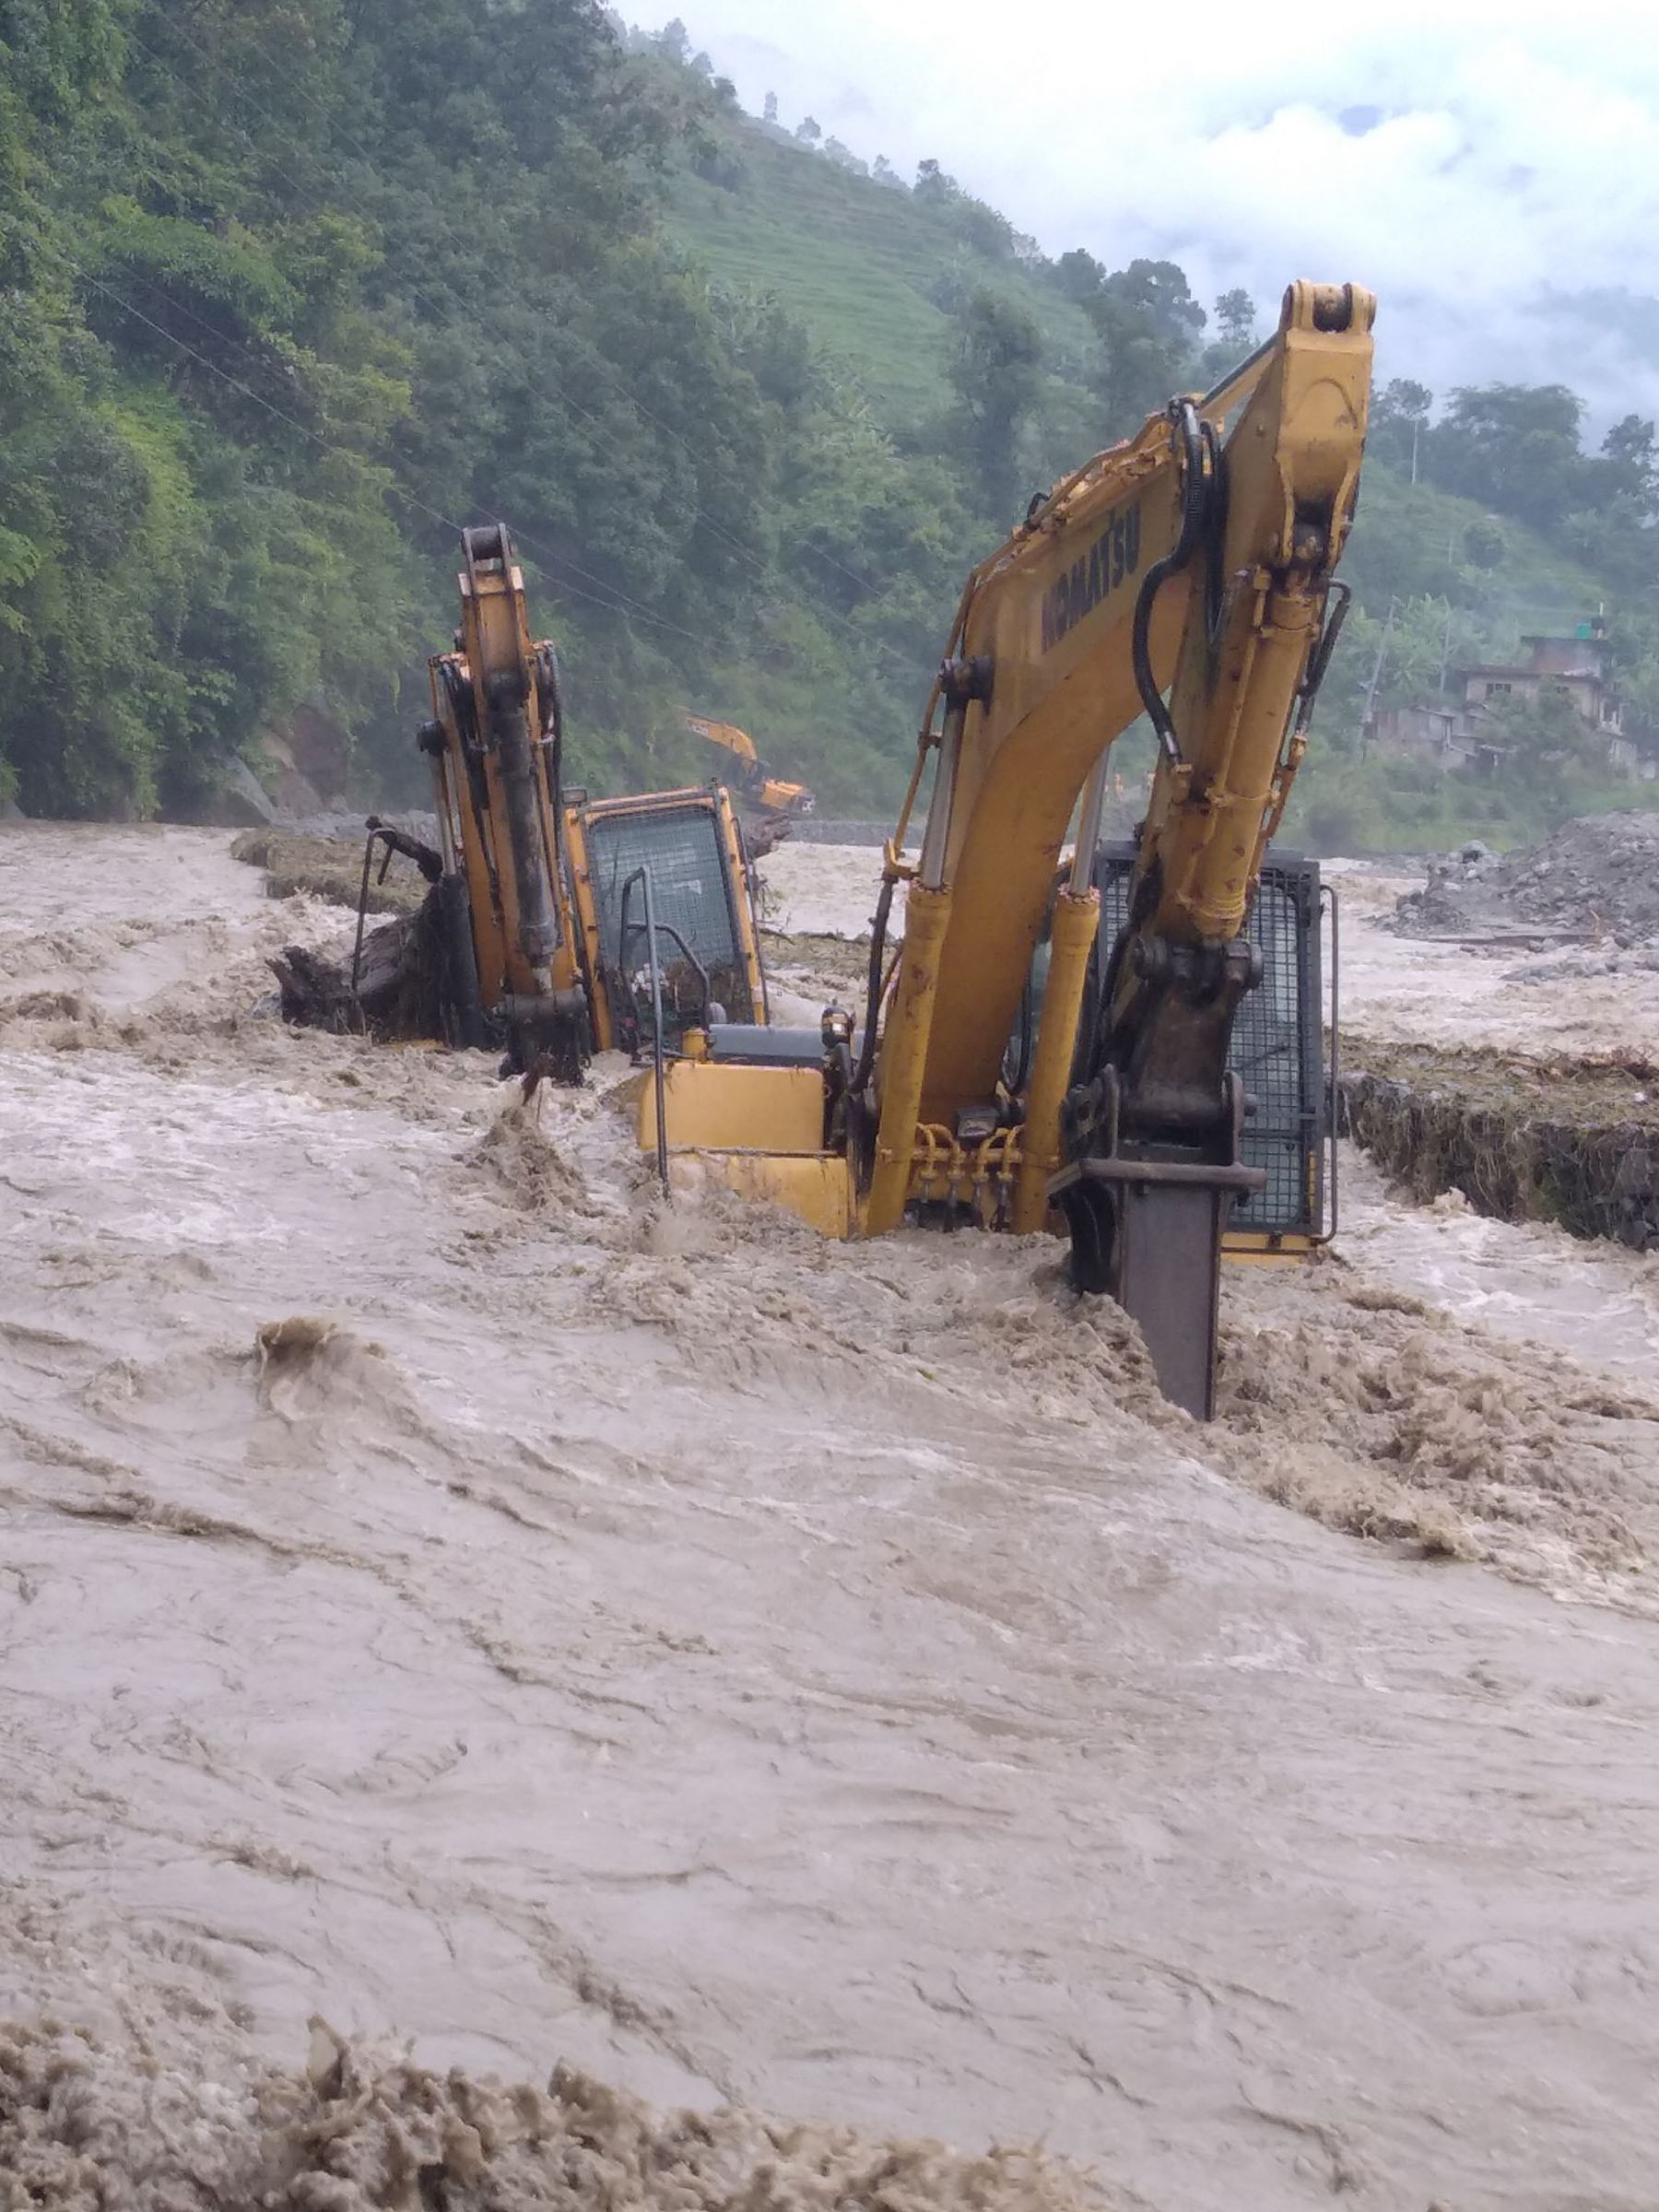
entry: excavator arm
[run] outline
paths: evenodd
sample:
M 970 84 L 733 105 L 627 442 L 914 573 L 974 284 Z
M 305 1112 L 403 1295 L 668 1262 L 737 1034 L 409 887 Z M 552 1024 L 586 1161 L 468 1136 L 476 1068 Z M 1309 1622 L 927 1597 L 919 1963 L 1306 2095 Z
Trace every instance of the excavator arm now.
M 743 839 L 726 792 L 719 785 L 596 800 L 560 790 L 563 714 L 557 654 L 551 643 L 532 641 L 523 576 L 503 524 L 465 529 L 455 649 L 429 660 L 433 713 L 418 738 L 430 759 L 441 849 L 436 892 L 446 972 L 449 1034 L 466 1046 L 505 1043 L 507 1066 L 525 1076 L 577 1083 L 592 1051 L 635 1047 L 657 1027 L 665 1053 L 677 1049 L 685 1029 L 715 1018 L 764 1027 L 768 1006 Z
M 888 846 L 891 885 L 910 877 L 903 949 L 877 1043 L 867 1045 L 853 1083 L 869 1130 L 860 1226 L 869 1234 L 895 1227 L 910 1205 L 942 1187 L 952 1192 L 996 1171 L 1011 1186 L 1011 1226 L 1041 1228 L 1053 1205 L 1065 1215 L 1079 1286 L 1111 1292 L 1140 1321 L 1167 1394 L 1207 1416 L 1212 1390 L 1218 1247 L 1228 1208 L 1260 1175 L 1240 1163 L 1245 1100 L 1226 1067 L 1234 1011 L 1256 963 L 1241 934 L 1265 849 L 1305 747 L 1306 713 L 1335 639 L 1333 572 L 1351 523 L 1368 414 L 1374 301 L 1369 292 L 1297 283 L 1287 293 L 1277 335 L 1203 400 L 1182 400 L 1062 483 L 968 581 L 923 732 L 936 769 L 919 863 Z M 1144 710 L 1159 738 L 1159 759 L 1130 888 L 1129 924 L 1110 952 L 1098 1033 L 1077 1039 L 1084 973 L 1099 914 L 1091 879 L 1108 747 Z M 1051 962 L 1041 1022 L 1024 1100 L 1009 1103 L 1000 1063 L 1045 917 L 1051 920 Z M 1079 796 L 1084 801 L 1073 871 L 1056 898 L 1054 870 Z M 875 959 L 865 1037 L 874 1039 L 884 994 Z
M 476 971 L 477 1008 L 505 1034 L 514 1066 L 574 1080 L 589 1050 L 589 1003 L 581 967 L 582 950 L 564 891 L 560 850 L 558 763 L 561 722 L 557 658 L 551 646 L 530 639 L 523 577 L 504 526 L 491 525 L 464 531 L 457 650 L 429 662 L 434 717 L 420 735 L 431 758 L 446 877 L 465 882 L 465 926 Z M 484 1041 L 480 1026 L 467 1042 Z

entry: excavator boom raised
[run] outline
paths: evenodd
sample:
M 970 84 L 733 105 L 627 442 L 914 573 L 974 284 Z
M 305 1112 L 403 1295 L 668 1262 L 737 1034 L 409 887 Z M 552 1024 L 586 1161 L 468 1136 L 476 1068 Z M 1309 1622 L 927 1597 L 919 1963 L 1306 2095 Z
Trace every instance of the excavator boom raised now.
M 505 528 L 492 524 L 464 531 L 457 650 L 429 661 L 434 719 L 422 728 L 419 741 L 431 759 L 446 881 L 465 883 L 464 943 L 452 947 L 452 969 L 472 964 L 476 979 L 465 1042 L 484 1043 L 486 1020 L 506 1039 L 515 1062 L 573 1077 L 588 1051 L 588 1012 L 577 940 L 562 889 L 557 771 L 562 727 L 557 658 L 551 647 L 530 640 L 523 582 Z
M 1072 1234 L 1074 1280 L 1084 1289 L 1111 1291 L 1140 1320 L 1166 1393 L 1202 1417 L 1211 1407 L 1218 1252 L 1230 1205 L 1264 1179 L 1240 1154 L 1247 1096 L 1228 1064 L 1235 1009 L 1261 970 L 1244 930 L 1262 865 L 1305 747 L 1307 717 L 1347 600 L 1334 575 L 1354 511 L 1369 406 L 1373 298 L 1355 287 L 1295 284 L 1286 293 L 1278 332 L 1204 398 L 1183 398 L 1058 485 L 966 583 L 925 719 L 911 799 L 931 755 L 937 763 L 918 859 L 904 856 L 910 801 L 886 854 L 863 1026 L 825 1013 L 825 1159 L 841 1154 L 856 1231 L 880 1234 L 920 1210 L 1036 1231 L 1060 1209 Z M 1159 763 L 1129 883 L 1125 923 L 1104 958 L 1098 1018 L 1077 1034 L 1100 908 L 1092 875 L 1112 744 L 1144 712 L 1159 737 Z M 1046 990 L 1033 1049 L 1011 1077 L 1005 1059 L 1043 931 L 1050 939 Z M 717 1067 L 681 1087 L 698 1099 L 695 1149 L 720 1152 Z M 745 1188 L 756 1182 L 754 1112 L 728 1140 Z M 899 885 L 909 886 L 903 946 L 889 963 L 882 936 Z M 1056 889 L 1056 868 L 1081 800 L 1075 860 Z
M 461 1043 L 504 1043 L 510 1066 L 574 1082 L 592 1049 L 637 1048 L 654 1022 L 673 1050 L 686 1027 L 720 1018 L 763 1026 L 767 999 L 743 838 L 726 793 L 718 785 L 596 801 L 561 790 L 563 713 L 556 651 L 531 639 L 523 579 L 506 529 L 499 524 L 465 530 L 456 648 L 429 661 L 434 715 L 418 735 L 431 759 L 441 852 L 439 882 L 453 1031 Z
M 1000 1147 L 1016 1230 L 1036 1230 L 1057 1200 L 1066 1212 L 1079 1285 L 1114 1292 L 1142 1322 L 1167 1388 L 1194 1411 L 1208 1412 L 1213 1361 L 1216 1256 L 1230 1195 L 1252 1186 L 1237 1155 L 1241 1100 L 1225 1070 L 1233 1008 L 1254 979 L 1240 930 L 1304 746 L 1306 687 L 1328 656 L 1327 607 L 1357 490 L 1370 391 L 1371 296 L 1352 287 L 1292 286 L 1276 337 L 1205 401 L 1183 401 L 1060 485 L 968 583 L 927 719 L 942 709 L 934 796 L 908 900 L 905 945 L 875 1068 L 880 1114 L 864 1224 L 873 1232 L 894 1227 L 914 1196 L 917 1156 L 955 1160 L 989 1118 L 999 1124 L 998 1073 L 1074 807 L 1092 779 L 1074 879 L 1053 902 L 1048 994 L 1016 1146 Z M 1099 906 L 1089 877 L 1106 749 L 1143 710 L 1159 734 L 1159 767 L 1130 890 L 1130 924 L 1109 965 L 1107 1014 L 1073 1085 L 1076 1023 Z M 1163 1252 L 1178 1230 L 1183 1248 L 1210 1254 L 1205 1267 L 1137 1268 L 1136 1251 Z

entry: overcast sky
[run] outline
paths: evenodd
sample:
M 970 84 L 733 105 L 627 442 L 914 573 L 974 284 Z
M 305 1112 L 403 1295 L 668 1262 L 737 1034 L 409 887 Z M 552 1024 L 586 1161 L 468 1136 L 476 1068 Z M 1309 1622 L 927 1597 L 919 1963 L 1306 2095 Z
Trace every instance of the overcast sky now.
M 867 160 L 884 153 L 907 178 L 930 157 L 1055 253 L 1080 243 L 1114 267 L 1141 253 L 1178 259 L 1206 306 L 1219 289 L 1242 283 L 1266 312 L 1290 276 L 1362 281 L 1379 292 L 1380 373 L 1416 376 L 1441 393 L 1456 382 L 1562 380 L 1587 395 L 1600 422 L 1631 408 L 1659 414 L 1659 306 L 1643 357 L 1595 319 L 1560 309 L 1559 295 L 1607 288 L 1659 295 L 1659 0 L 1414 0 L 1270 8 L 1198 0 L 1133 10 L 1098 0 L 689 0 L 635 8 L 624 12 L 653 30 L 677 14 L 754 112 L 771 89 L 789 126 L 808 113 Z

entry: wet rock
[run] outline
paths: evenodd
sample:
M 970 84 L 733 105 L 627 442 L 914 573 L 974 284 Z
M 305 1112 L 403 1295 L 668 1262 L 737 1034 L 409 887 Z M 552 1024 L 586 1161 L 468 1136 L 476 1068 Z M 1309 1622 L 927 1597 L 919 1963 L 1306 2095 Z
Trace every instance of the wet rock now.
M 301 892 L 355 911 L 362 890 L 364 831 L 359 821 L 353 832 L 342 835 L 299 834 L 274 827 L 245 830 L 232 844 L 232 857 L 265 871 L 269 891 L 276 899 Z M 371 869 L 366 903 L 370 913 L 412 914 L 425 900 L 427 885 L 418 868 L 403 856 L 394 856 L 382 879 L 382 853 L 377 851 Z
M 278 806 L 245 762 L 235 759 L 226 764 L 214 789 L 192 811 L 191 818 L 199 825 L 224 828 L 254 828 L 276 821 L 278 817 Z

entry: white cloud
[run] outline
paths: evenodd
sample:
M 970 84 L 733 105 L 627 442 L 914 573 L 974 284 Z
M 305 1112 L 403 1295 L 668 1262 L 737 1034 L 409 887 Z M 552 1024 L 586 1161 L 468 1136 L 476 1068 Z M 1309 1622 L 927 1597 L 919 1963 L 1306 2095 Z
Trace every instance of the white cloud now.
M 1124 29 L 1123 13 L 1096 0 L 1048 0 L 1040 9 L 987 0 L 681 0 L 678 7 L 654 4 L 639 19 L 655 29 L 677 12 L 754 112 L 773 89 L 786 123 L 808 113 L 867 159 L 883 152 L 907 175 L 927 156 L 1054 252 L 1081 243 L 1112 265 L 1144 252 L 1181 260 L 1203 297 L 1242 282 L 1267 311 L 1290 276 L 1356 279 L 1378 290 L 1380 372 L 1415 375 L 1436 387 L 1502 378 L 1564 381 L 1586 394 L 1596 416 L 1659 409 L 1659 360 L 1641 360 L 1594 320 L 1538 312 L 1546 297 L 1601 288 L 1659 290 L 1659 39 L 1653 0 L 1444 0 L 1315 12 L 1275 19 L 1214 0 L 1194 0 Z

